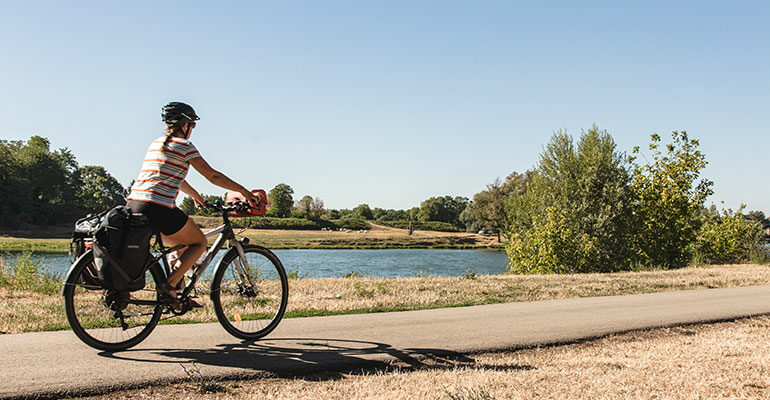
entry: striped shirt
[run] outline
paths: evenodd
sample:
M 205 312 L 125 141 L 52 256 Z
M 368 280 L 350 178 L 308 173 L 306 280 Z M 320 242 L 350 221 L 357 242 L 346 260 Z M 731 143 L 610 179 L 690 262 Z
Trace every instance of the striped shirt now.
M 138 178 L 132 186 L 128 199 L 148 202 L 172 208 L 176 207 L 175 201 L 181 184 L 187 175 L 190 160 L 197 157 L 201 157 L 195 146 L 187 139 L 172 137 L 166 143 L 166 136 L 162 136 L 151 143 L 145 157 Z

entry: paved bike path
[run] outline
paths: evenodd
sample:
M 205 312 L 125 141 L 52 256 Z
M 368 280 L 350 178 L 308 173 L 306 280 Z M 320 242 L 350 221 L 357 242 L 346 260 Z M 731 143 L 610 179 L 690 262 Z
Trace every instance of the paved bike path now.
M 204 376 L 279 376 L 316 371 L 331 371 L 366 365 L 377 365 L 397 359 L 415 365 L 428 358 L 482 351 L 512 349 L 541 344 L 564 343 L 624 331 L 700 322 L 707 322 L 770 313 L 770 285 L 736 288 L 670 292 L 649 294 L 500 304 L 447 309 L 292 319 L 284 320 L 275 331 L 264 340 L 249 344 L 232 337 L 217 324 L 159 326 L 141 345 L 127 351 L 110 354 L 97 351 L 80 342 L 71 331 L 0 335 L 0 397 L 27 396 L 44 394 L 89 392 L 144 385 L 187 377 L 180 364 L 188 366 L 194 361 Z

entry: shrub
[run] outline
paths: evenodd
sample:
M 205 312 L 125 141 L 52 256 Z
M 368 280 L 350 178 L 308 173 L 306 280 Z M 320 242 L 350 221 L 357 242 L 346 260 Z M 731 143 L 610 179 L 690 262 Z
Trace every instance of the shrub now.
M 308 273 L 301 273 L 299 267 L 293 267 L 295 268 L 290 268 L 287 272 L 287 278 L 290 279 L 303 279 L 308 277 Z
M 748 219 L 742 212 L 742 207 L 736 213 L 729 209 L 723 211 L 722 215 L 705 215 L 703 224 L 700 229 L 696 245 L 696 252 L 702 254 L 709 263 L 723 264 L 744 262 L 748 261 L 757 254 L 761 254 L 762 250 L 761 241 L 763 237 L 762 227 L 758 222 Z
M 508 255 L 509 265 L 507 272 L 518 274 L 532 274 L 555 273 L 562 274 L 595 272 L 596 265 L 592 264 L 590 260 L 596 260 L 599 256 L 596 244 L 597 240 L 586 234 L 580 234 L 572 229 L 566 216 L 560 213 L 553 207 L 549 207 L 542 222 L 540 217 L 534 220 L 531 228 L 512 236 L 506 245 L 506 251 Z
M 281 218 L 258 216 L 260 217 L 242 218 L 236 218 L 232 219 L 233 226 L 241 228 L 264 229 L 306 230 L 319 230 L 324 227 L 333 229 L 336 225 L 328 221 L 322 220 L 312 220 L 301 218 Z
M 354 230 L 360 230 L 369 229 L 369 225 L 366 221 L 361 218 L 353 216 L 349 216 L 346 218 L 340 219 L 338 220 L 328 221 L 332 226 L 334 228 L 338 228 Z
M 0 271 L 0 286 L 10 287 L 11 289 L 30 291 L 38 293 L 50 295 L 58 293 L 61 289 L 62 282 L 59 276 L 49 272 L 47 268 L 42 268 L 42 260 L 33 260 L 31 252 L 26 252 L 19 255 L 15 263 L 9 266 L 3 261 Z
M 665 153 L 659 149 L 661 139 L 659 135 L 652 135 L 649 149 L 654 151 L 651 163 L 634 168 L 632 186 L 634 193 L 634 248 L 636 261 L 649 267 L 676 268 L 684 267 L 691 259 L 701 221 L 699 214 L 705 200 L 711 193 L 712 182 L 706 179 L 699 179 L 701 171 L 706 165 L 705 155 L 698 150 L 699 142 L 688 138 L 687 133 L 674 131 L 672 135 L 673 142 L 667 145 Z M 633 153 L 640 152 L 637 146 Z
M 417 230 L 448 232 L 463 232 L 464 229 L 449 223 L 436 221 L 432 221 L 422 222 L 412 221 L 412 227 Z M 399 221 L 378 221 L 381 225 L 402 229 L 409 229 L 409 221 L 401 220 Z

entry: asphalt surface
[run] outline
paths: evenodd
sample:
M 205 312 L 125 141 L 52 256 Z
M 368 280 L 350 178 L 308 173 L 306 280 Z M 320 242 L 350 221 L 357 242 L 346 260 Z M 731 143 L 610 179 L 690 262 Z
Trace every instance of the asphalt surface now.
M 43 396 L 103 392 L 114 389 L 158 384 L 187 377 L 181 365 L 188 367 L 194 362 L 204 376 L 215 377 L 252 376 L 291 376 L 323 371 L 327 373 L 365 366 L 379 366 L 396 359 L 416 366 L 428 359 L 484 351 L 509 350 L 537 345 L 568 343 L 626 331 L 694 323 L 719 321 L 770 313 L 770 285 L 736 288 L 670 292 L 650 294 L 500 304 L 459 308 L 373 314 L 305 318 L 284 320 L 272 334 L 258 342 L 246 343 L 230 336 L 217 324 L 160 326 L 140 345 L 127 351 L 112 353 L 99 352 L 81 343 L 71 331 L 0 335 L 0 397 Z

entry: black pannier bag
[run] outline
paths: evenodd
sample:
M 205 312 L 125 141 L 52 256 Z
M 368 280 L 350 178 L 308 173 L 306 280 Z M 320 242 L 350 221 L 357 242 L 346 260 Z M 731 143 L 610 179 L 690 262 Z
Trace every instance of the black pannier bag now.
M 150 241 L 154 232 L 144 215 L 132 213 L 129 207 L 123 206 L 118 206 L 106 212 L 93 234 L 94 243 L 93 245 L 94 263 L 98 272 L 98 278 L 106 288 L 121 291 L 134 291 L 143 289 L 145 285 L 145 272 L 151 259 L 150 248 Z
M 94 232 L 99 224 L 101 217 L 107 212 L 103 212 L 97 215 L 93 214 L 89 214 L 85 217 L 76 221 L 74 228 L 70 245 L 70 251 L 69 253 L 73 263 L 89 249 L 92 247 L 93 238 L 92 237 Z
M 93 247 L 93 235 L 100 222 L 101 218 L 106 212 L 106 211 L 97 215 L 93 214 L 89 214 L 85 217 L 76 221 L 71 240 L 69 253 L 73 263 L 77 261 L 85 252 Z M 91 290 L 99 290 L 104 286 L 100 281 L 94 263 L 91 263 L 77 281 L 83 288 Z

